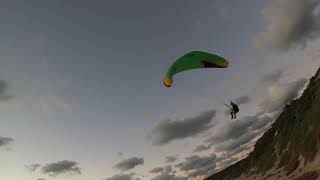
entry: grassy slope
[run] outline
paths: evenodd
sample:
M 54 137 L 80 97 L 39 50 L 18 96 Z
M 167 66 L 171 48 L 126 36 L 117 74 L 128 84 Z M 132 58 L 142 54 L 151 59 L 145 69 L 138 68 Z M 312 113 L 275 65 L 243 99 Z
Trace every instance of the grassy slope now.
M 253 152 L 246 158 L 218 173 L 206 179 L 209 180 L 225 180 L 234 179 L 242 174 L 256 174 L 265 172 L 273 167 L 284 168 L 288 175 L 296 169 L 299 165 L 299 156 L 301 156 L 308 161 L 304 163 L 312 162 L 320 146 L 320 78 L 316 78 L 320 75 L 320 68 L 316 75 L 311 79 L 307 88 L 299 99 L 293 101 L 288 105 L 284 109 L 280 116 L 272 126 L 257 142 Z M 281 163 L 276 164 L 277 161 Z

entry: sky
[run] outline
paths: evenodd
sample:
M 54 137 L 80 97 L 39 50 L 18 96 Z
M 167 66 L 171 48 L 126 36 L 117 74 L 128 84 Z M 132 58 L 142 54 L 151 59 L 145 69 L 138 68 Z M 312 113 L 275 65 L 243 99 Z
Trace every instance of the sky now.
M 134 1 L 114 0 L 32 1 L 5 0 L 0 2 L 0 115 L 0 178 L 10 180 L 141 180 L 150 179 L 155 180 L 200 179 L 220 170 L 245 157 L 252 149 L 255 142 L 270 126 L 286 103 L 299 96 L 320 64 L 319 16 L 320 12 L 319 2 L 315 0 L 246 0 L 242 1 L 220 0 L 170 0 L 156 1 L 140 0 Z M 229 60 L 230 66 L 226 69 L 207 69 L 184 72 L 175 76 L 173 87 L 165 88 L 162 82 L 165 72 L 174 60 L 193 49 L 219 54 Z M 237 119 L 231 120 L 224 104 L 231 100 L 239 104 L 240 110 Z

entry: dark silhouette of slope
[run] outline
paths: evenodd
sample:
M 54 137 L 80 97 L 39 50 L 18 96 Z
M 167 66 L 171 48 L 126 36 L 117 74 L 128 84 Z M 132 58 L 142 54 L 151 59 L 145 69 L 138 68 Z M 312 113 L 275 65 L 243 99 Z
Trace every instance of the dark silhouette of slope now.
M 320 158 L 315 158 L 320 155 L 319 149 L 320 143 L 320 68 L 315 75 L 311 78 L 307 88 L 300 97 L 284 107 L 283 111 L 268 131 L 259 139 L 255 145 L 254 150 L 250 153 L 248 157 L 225 169 L 207 178 L 207 180 L 222 180 L 245 179 L 259 179 L 263 180 L 272 179 L 281 179 L 314 180 L 318 178 L 320 170 Z

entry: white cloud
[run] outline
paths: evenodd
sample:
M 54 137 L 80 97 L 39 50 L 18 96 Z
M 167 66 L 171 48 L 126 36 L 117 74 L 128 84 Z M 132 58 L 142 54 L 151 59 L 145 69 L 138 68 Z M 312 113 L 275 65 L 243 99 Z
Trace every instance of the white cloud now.
M 265 112 L 270 113 L 277 111 L 281 111 L 281 108 L 299 95 L 300 90 L 305 86 L 307 82 L 307 78 L 303 78 L 296 81 L 289 83 L 284 83 L 278 84 L 280 83 L 271 84 L 266 87 L 267 91 L 267 93 L 263 101 L 260 105 L 260 106 Z
M 313 37 L 319 33 L 319 17 L 314 13 L 319 1 L 305 0 L 273 0 L 269 6 L 265 8 L 262 12 L 263 17 L 268 21 L 268 25 L 265 31 L 258 34 L 255 40 L 256 47 L 261 48 L 268 48 L 278 50 L 287 50 L 291 47 L 299 45 L 304 45 L 305 42 Z

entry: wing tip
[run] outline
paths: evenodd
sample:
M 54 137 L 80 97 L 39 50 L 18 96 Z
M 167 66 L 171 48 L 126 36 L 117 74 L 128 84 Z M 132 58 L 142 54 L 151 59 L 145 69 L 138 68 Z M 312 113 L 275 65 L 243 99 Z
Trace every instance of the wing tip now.
M 165 86 L 167 87 L 171 87 L 173 82 L 171 79 L 166 79 L 163 81 Z

